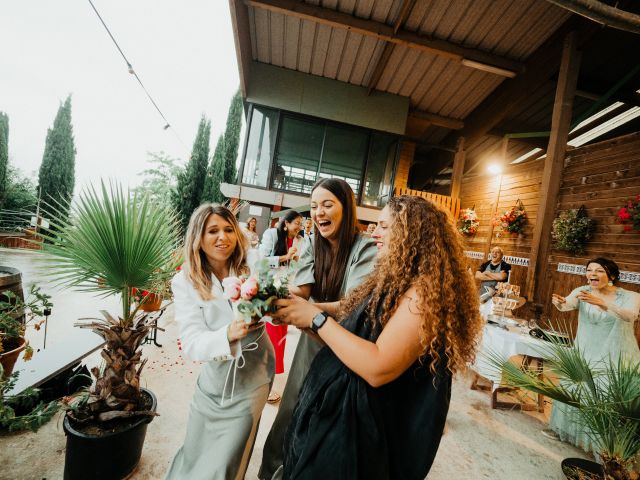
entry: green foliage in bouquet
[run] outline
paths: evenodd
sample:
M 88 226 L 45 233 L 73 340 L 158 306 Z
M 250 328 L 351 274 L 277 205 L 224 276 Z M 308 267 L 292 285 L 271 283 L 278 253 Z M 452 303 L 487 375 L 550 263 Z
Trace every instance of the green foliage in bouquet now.
M 594 223 L 592 219 L 588 218 L 585 207 L 583 206 L 578 209 L 574 209 L 563 212 L 554 220 L 553 225 L 552 235 L 557 249 L 567 251 L 575 255 L 584 253 L 584 249 L 587 242 L 591 237 L 594 229 Z
M 254 268 L 254 272 L 250 276 L 230 277 L 223 279 L 224 296 L 235 303 L 237 311 L 244 317 L 245 321 L 250 322 L 255 318 L 261 318 L 274 310 L 273 302 L 279 298 L 286 298 L 289 294 L 288 285 L 291 274 L 295 271 L 295 265 L 291 264 L 287 267 L 276 269 L 270 269 L 268 259 L 261 259 Z

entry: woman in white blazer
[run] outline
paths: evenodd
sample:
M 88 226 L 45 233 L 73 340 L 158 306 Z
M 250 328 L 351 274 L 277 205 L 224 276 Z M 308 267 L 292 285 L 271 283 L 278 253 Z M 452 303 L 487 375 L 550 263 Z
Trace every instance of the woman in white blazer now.
M 276 227 L 266 230 L 263 234 L 262 240 L 259 249 L 262 256 L 267 258 L 271 267 L 276 268 L 282 264 L 297 258 L 299 253 L 303 238 L 299 235 L 302 228 L 302 218 L 301 214 L 294 210 L 289 210 L 282 218 Z
M 200 479 L 223 480 L 244 478 L 254 442 L 261 413 L 266 402 L 274 371 L 274 351 L 261 322 L 249 325 L 242 320 L 236 320 L 230 302 L 223 297 L 222 281 L 225 277 L 248 273 L 247 258 L 248 242 L 234 216 L 227 208 L 205 203 L 195 211 L 190 220 L 184 246 L 185 262 L 182 269 L 173 279 L 172 288 L 174 295 L 175 313 L 184 354 L 192 360 L 206 362 L 198 378 L 190 410 L 185 441 L 175 456 L 166 479 Z

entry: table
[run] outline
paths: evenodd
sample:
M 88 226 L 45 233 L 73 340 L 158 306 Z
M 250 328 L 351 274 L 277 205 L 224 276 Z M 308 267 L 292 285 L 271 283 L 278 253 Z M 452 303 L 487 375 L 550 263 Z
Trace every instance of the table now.
M 513 390 L 513 388 L 500 386 L 501 382 L 501 371 L 489 361 L 487 356 L 492 353 L 497 354 L 507 359 L 517 355 L 524 355 L 523 366 L 529 369 L 534 360 L 537 364 L 537 371 L 542 374 L 544 358 L 549 356 L 549 344 L 526 334 L 521 333 L 519 327 L 509 330 L 493 324 L 485 324 L 482 337 L 479 346 L 476 361 L 470 366 L 475 374 L 471 387 L 473 389 L 491 390 L 491 408 L 517 408 L 525 410 L 530 409 L 530 406 L 512 402 L 502 402 L 497 399 L 498 393 Z M 537 404 L 538 411 L 543 411 L 544 405 L 544 400 L 542 395 L 538 393 Z M 490 383 L 490 387 L 484 388 L 478 385 L 479 376 L 487 379 Z

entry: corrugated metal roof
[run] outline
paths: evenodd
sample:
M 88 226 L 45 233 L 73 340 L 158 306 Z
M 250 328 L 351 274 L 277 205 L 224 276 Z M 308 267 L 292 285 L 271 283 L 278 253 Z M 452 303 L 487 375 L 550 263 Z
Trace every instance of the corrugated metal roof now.
M 438 39 L 500 55 L 510 59 L 522 60 L 532 53 L 570 14 L 547 3 L 534 0 L 429 0 L 417 1 L 409 13 L 403 29 Z M 367 87 L 386 43 L 373 37 L 260 8 L 249 8 L 253 60 Z M 410 97 L 413 108 L 454 118 L 464 118 L 501 83 L 504 77 L 467 67 L 454 60 L 395 44 L 391 55 L 375 87 L 379 90 Z M 392 25 L 401 11 L 402 2 L 390 0 L 306 0 L 307 4 L 338 11 L 361 18 Z

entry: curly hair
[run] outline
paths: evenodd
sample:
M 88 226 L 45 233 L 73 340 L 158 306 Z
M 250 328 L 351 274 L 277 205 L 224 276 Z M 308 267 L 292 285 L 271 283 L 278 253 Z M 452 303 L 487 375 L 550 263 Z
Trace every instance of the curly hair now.
M 419 334 L 422 348 L 420 360 L 428 364 L 429 369 L 435 374 L 441 361 L 445 361 L 445 367 L 453 374 L 475 358 L 477 339 L 482 329 L 482 322 L 479 312 L 479 301 L 472 276 L 465 267 L 461 238 L 449 213 L 431 202 L 420 197 L 408 196 L 398 196 L 389 200 L 388 207 L 391 218 L 387 252 L 378 262 L 373 272 L 362 285 L 351 291 L 341 306 L 341 319 L 354 310 L 370 296 L 366 312 L 375 329 L 382 330 L 398 306 L 402 297 L 412 286 L 416 288 L 418 311 L 424 315 Z

